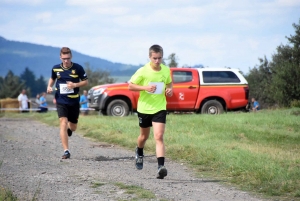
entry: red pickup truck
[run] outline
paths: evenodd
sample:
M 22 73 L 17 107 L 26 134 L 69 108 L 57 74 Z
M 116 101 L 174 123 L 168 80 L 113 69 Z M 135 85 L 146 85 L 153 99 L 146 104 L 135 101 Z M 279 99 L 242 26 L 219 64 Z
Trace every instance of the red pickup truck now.
M 170 68 L 173 82 L 173 97 L 167 97 L 167 112 L 192 112 L 204 114 L 220 114 L 226 111 L 230 110 L 245 109 L 249 101 L 249 92 L 248 83 L 238 69 L 222 68 Z M 92 87 L 88 92 L 89 107 L 101 112 L 103 115 L 118 116 L 126 116 L 133 112 L 136 112 L 139 92 L 130 91 L 128 88 L 128 83 L 123 83 L 105 84 Z

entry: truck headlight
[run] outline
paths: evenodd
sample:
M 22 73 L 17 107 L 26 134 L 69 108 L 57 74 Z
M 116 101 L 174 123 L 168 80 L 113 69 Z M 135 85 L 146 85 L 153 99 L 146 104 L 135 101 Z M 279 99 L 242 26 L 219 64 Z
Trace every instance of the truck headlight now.
M 103 93 L 105 89 L 106 88 L 100 88 L 93 91 L 93 96 L 97 96 Z

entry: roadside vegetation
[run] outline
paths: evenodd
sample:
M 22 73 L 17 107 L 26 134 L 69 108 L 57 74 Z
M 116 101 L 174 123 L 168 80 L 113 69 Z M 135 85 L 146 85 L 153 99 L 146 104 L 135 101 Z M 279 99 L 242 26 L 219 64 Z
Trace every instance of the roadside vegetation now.
M 0 201 L 17 201 L 17 196 L 16 198 L 10 190 L 8 190 L 0 185 Z M 0 161 L 0 168 L 1 170 L 2 162 L 2 161 Z M 2 117 L 1 114 L 0 117 Z
M 133 185 L 127 185 L 123 183 L 120 182 L 112 183 L 112 185 L 116 186 L 119 190 L 120 189 L 124 191 L 124 194 L 131 195 L 133 196 L 129 199 L 133 201 L 145 200 L 149 200 L 154 199 L 156 198 L 154 193 L 141 187 Z M 98 182 L 93 182 L 91 186 L 91 188 L 93 188 L 95 189 L 95 193 L 102 193 L 102 192 L 97 190 L 97 188 L 107 184 L 106 183 Z M 121 201 L 124 199 L 118 199 Z M 164 200 L 159 200 L 162 201 Z
M 293 22 L 293 27 L 295 31 L 294 35 L 285 36 L 288 42 L 286 45 L 282 44 L 277 47 L 275 52 L 269 60 L 265 55 L 263 58 L 259 58 L 259 64 L 252 68 L 249 68 L 249 72 L 245 76 L 249 84 L 250 92 L 250 97 L 255 97 L 263 108 L 287 107 L 294 106 L 300 106 L 300 18 L 298 24 Z
M 300 108 L 294 108 L 290 109 L 264 110 L 254 113 L 229 113 L 216 116 L 212 115 L 180 114 L 171 114 L 167 116 L 167 122 L 165 138 L 167 157 L 178 162 L 185 164 L 195 171 L 199 177 L 206 178 L 212 178 L 220 180 L 223 184 L 233 185 L 243 190 L 282 200 L 300 200 L 300 124 L 299 120 L 300 112 Z M 136 145 L 136 140 L 139 133 L 138 124 L 136 115 L 120 118 L 91 114 L 87 116 L 81 116 L 79 122 L 79 130 L 75 133 L 80 133 L 87 137 L 92 138 L 98 141 L 119 145 L 133 151 Z M 58 120 L 55 112 L 49 112 L 45 114 L 32 113 L 28 114 L 13 114 L 14 117 L 30 117 L 48 124 L 52 126 L 58 126 Z M 155 143 L 152 134 L 145 148 L 145 154 L 155 154 Z
M 15 197 L 11 191 L 4 189 L 6 188 L 0 187 L 0 201 L 16 201 L 18 200 L 17 197 Z

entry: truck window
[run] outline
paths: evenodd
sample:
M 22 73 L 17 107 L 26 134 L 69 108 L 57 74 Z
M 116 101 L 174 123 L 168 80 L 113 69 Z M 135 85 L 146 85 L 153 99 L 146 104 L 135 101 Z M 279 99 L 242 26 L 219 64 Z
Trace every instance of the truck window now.
M 203 78 L 203 82 L 206 83 L 240 83 L 240 80 L 234 72 L 230 71 L 204 71 L 202 72 Z
M 173 83 L 188 82 L 192 81 L 193 80 L 192 73 L 193 72 L 187 71 L 173 71 Z

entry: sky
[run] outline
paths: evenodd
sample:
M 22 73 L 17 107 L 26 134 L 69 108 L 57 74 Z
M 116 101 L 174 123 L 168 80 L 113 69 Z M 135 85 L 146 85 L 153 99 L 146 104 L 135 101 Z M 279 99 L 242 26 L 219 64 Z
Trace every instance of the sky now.
M 201 65 L 208 67 L 226 67 L 237 68 L 246 73 L 259 64 L 258 58 L 266 58 L 270 61 L 278 46 L 289 44 L 285 36 L 296 35 L 292 23 L 300 24 L 300 0 L 0 0 L 0 35 L 8 40 L 26 42 L 57 47 L 67 46 L 74 50 L 87 55 L 125 64 L 142 65 L 149 62 L 149 47 L 156 43 L 164 48 L 164 59 L 173 53 L 177 56 L 179 67 Z M 75 63 L 76 58 L 72 58 Z

